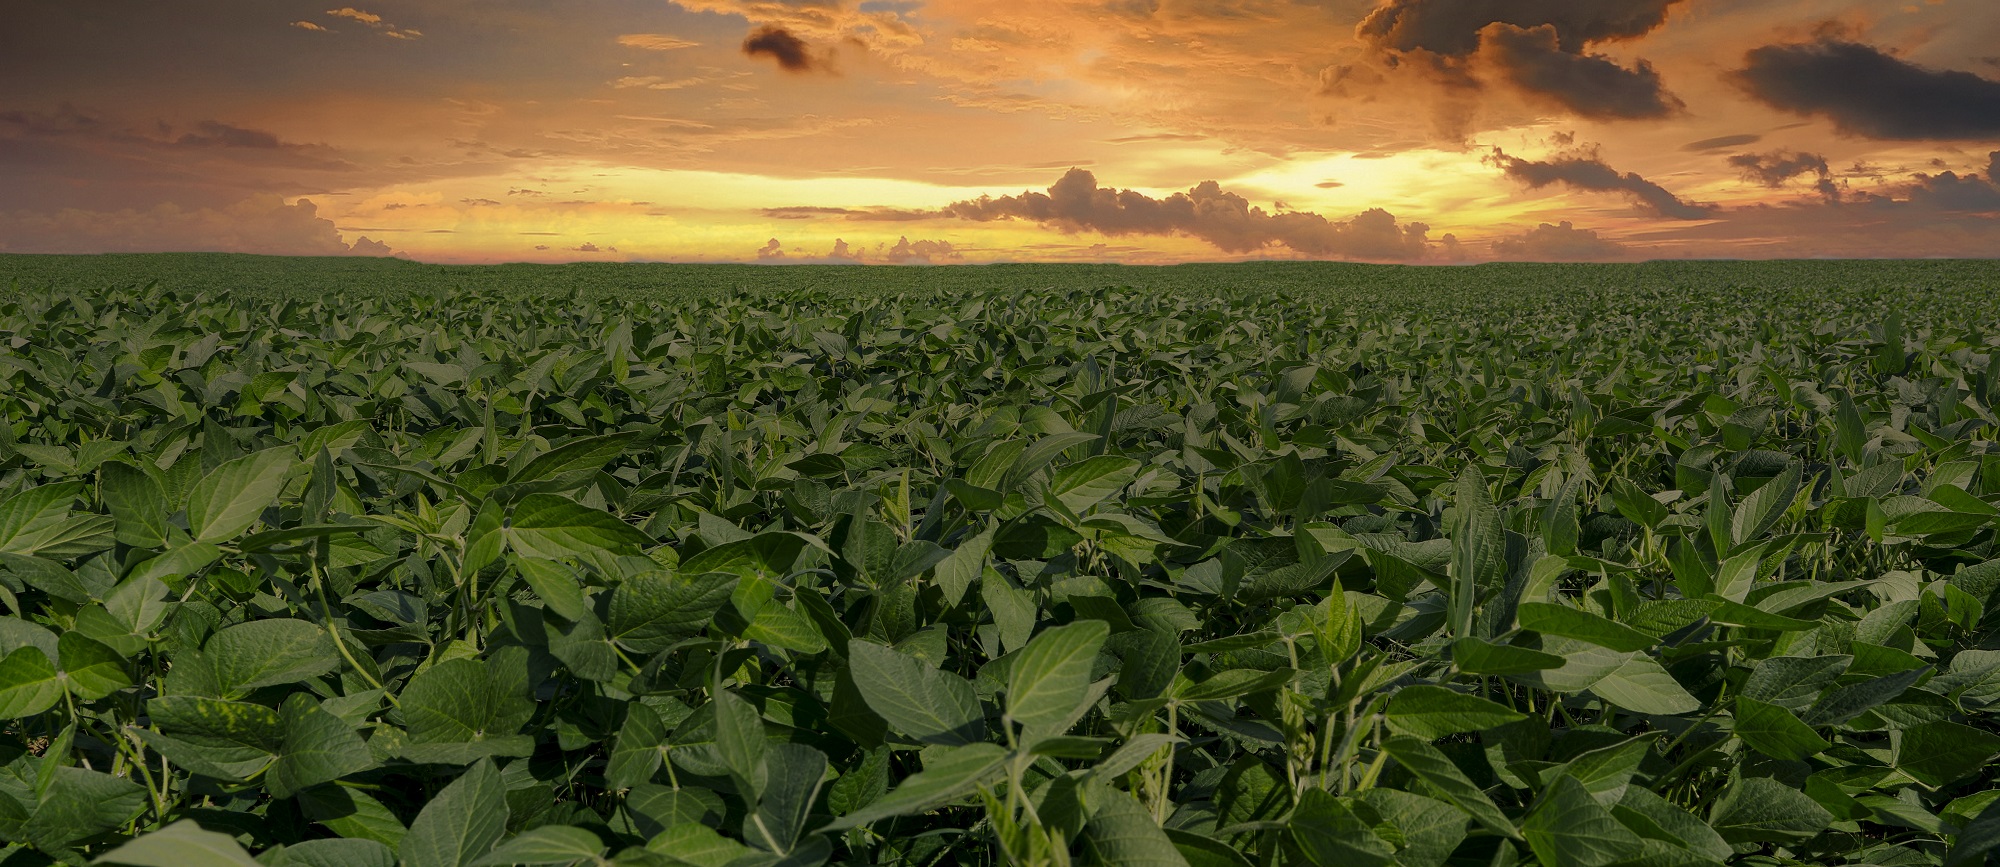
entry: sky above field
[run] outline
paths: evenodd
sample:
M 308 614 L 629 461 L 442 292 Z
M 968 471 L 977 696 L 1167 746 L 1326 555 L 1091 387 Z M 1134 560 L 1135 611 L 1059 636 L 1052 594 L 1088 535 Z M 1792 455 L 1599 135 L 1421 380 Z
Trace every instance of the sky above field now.
M 1314 258 L 1396 262 L 1829 256 L 1994 256 L 2000 244 L 2000 5 L 1988 0 L 510 0 L 371 0 L 360 7 L 273 0 L 72 0 L 11 4 L 0 44 L 0 252 L 221 251 L 405 256 L 425 261 L 1114 262 Z

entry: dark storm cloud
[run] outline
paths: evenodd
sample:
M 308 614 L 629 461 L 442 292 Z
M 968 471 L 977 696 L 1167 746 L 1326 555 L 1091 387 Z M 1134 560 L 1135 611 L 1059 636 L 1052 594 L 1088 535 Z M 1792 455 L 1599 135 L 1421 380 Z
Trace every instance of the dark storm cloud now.
M 1626 258 L 1629 252 L 1623 244 L 1602 237 L 1592 230 L 1576 228 L 1570 221 L 1563 221 L 1556 225 L 1545 223 L 1515 236 L 1496 240 L 1493 245 L 1494 258 L 1527 261 L 1600 261 Z
M 1762 140 L 1763 136 L 1756 134 L 1739 134 L 1706 139 L 1682 145 L 1682 151 L 1701 153 L 1754 144 Z
M 273 160 L 297 167 L 339 171 L 355 169 L 327 145 L 283 141 L 276 133 L 209 119 L 197 121 L 183 128 L 162 119 L 140 124 L 119 121 L 95 111 L 65 104 L 53 111 L 0 110 L 0 139 L 67 139 L 71 148 L 102 150 L 112 148 L 163 150 L 178 149 L 210 151 L 262 152 L 265 156 L 241 155 L 247 159 Z
M 1360 36 L 1373 44 L 1396 51 L 1424 51 L 1447 56 L 1468 56 L 1480 47 L 1480 31 L 1497 22 L 1524 28 L 1551 26 L 1558 32 L 1560 50 L 1577 53 L 1586 43 L 1627 39 L 1644 35 L 1664 24 L 1669 9 L 1680 0 L 1598 0 L 1592 3 L 1575 0 L 1391 0 L 1370 13 L 1357 29 Z
M 0 109 L 0 208 L 52 213 L 64 209 L 111 212 L 149 209 L 168 204 L 187 210 L 228 209 L 250 196 L 317 195 L 352 184 L 361 171 L 344 153 L 326 145 L 287 141 L 275 133 L 210 118 L 188 122 L 122 117 L 90 108 L 65 104 L 53 109 Z
M 2000 149 L 1989 153 L 1989 162 L 1986 168 L 1986 179 L 1991 183 L 2000 183 Z
M 1979 176 L 1944 172 L 1934 175 L 1914 174 L 1913 180 L 1868 191 L 1852 191 L 1839 196 L 1750 205 L 1718 211 L 1715 219 L 1701 223 L 1663 224 L 1636 237 L 1641 240 L 1701 245 L 1697 248 L 1757 257 L 1775 256 L 1913 258 L 1955 256 L 2000 249 L 2000 187 Z
M 752 57 L 767 56 L 775 60 L 781 68 L 789 72 L 804 73 L 824 68 L 822 63 L 813 57 L 806 42 L 783 28 L 772 25 L 765 25 L 752 32 L 740 46 L 744 54 Z
M 1740 170 L 1745 178 L 1771 188 L 1781 187 L 1787 181 L 1800 175 L 1809 173 L 1824 178 L 1830 174 L 1830 168 L 1824 156 L 1812 153 L 1785 151 L 1781 150 L 1758 154 L 1739 154 L 1729 157 L 1728 164 Z
M 1532 98 L 1593 119 L 1635 119 L 1667 117 L 1679 113 L 1684 105 L 1666 89 L 1657 72 L 1643 59 L 1630 69 L 1603 55 L 1586 52 L 1588 44 L 1640 37 L 1660 27 L 1677 0 L 1609 0 L 1587 3 L 1570 0 L 1390 0 L 1370 13 L 1357 29 L 1357 36 L 1386 57 L 1387 66 L 1410 64 L 1437 73 L 1450 85 L 1476 88 L 1482 78 L 1504 83 Z M 1358 68 L 1347 67 L 1338 78 L 1352 78 Z
M 23 253 L 71 253 L 213 251 L 289 255 L 352 255 L 386 256 L 392 252 L 386 244 L 363 237 L 348 245 L 332 221 L 318 215 L 314 202 L 303 198 L 289 205 L 276 196 L 251 198 L 220 208 L 186 208 L 166 203 L 149 209 L 97 210 L 67 208 L 51 212 L 0 211 L 0 251 Z
M 173 140 L 176 145 L 184 147 L 213 147 L 267 149 L 280 149 L 290 146 L 273 133 L 209 120 L 198 123 L 193 130 L 180 135 Z
M 1377 260 L 1408 260 L 1421 258 L 1428 248 L 1425 223 L 1400 224 L 1388 211 L 1373 208 L 1345 221 L 1333 221 L 1311 212 L 1267 212 L 1240 195 L 1222 190 L 1215 181 L 1205 181 L 1188 191 L 1157 199 L 1135 191 L 1099 187 L 1092 172 L 1073 168 L 1044 193 L 1033 192 L 963 201 L 946 206 L 941 215 L 978 222 L 1005 219 L 1033 220 L 1066 232 L 1092 231 L 1111 236 L 1179 234 L 1197 238 L 1229 253 L 1251 253 L 1280 244 L 1302 254 Z
M 1622 193 L 1643 210 L 1658 216 L 1682 220 L 1700 220 L 1713 216 L 1713 207 L 1686 201 L 1657 184 L 1635 173 L 1621 173 L 1594 156 L 1562 156 L 1550 161 L 1532 161 L 1510 156 L 1496 148 L 1488 160 L 1501 168 L 1506 176 L 1536 189 L 1557 184 L 1584 191 Z
M 1527 29 L 1507 24 L 1494 24 L 1482 31 L 1479 57 L 1486 66 L 1524 91 L 1547 98 L 1580 116 L 1597 119 L 1634 119 L 1666 117 L 1684 109 L 1683 103 L 1665 90 L 1659 74 L 1643 59 L 1630 70 L 1603 55 L 1562 51 L 1557 29 L 1550 24 Z
M 1915 181 L 1906 189 L 1907 201 L 1914 206 L 1930 210 L 1949 213 L 2000 213 L 2000 183 L 1996 183 L 1990 174 L 1983 178 L 1976 175 L 1961 175 L 1947 171 L 1934 175 L 1916 174 Z
M 1843 134 L 1879 139 L 1904 140 L 1985 139 L 2000 137 L 2000 82 L 1962 71 L 1937 69 L 1910 63 L 1868 45 L 1834 39 L 1823 39 L 1813 42 L 1762 46 L 1746 53 L 1744 67 L 1730 75 L 1739 87 L 1769 106 L 1795 114 L 1826 117 Z

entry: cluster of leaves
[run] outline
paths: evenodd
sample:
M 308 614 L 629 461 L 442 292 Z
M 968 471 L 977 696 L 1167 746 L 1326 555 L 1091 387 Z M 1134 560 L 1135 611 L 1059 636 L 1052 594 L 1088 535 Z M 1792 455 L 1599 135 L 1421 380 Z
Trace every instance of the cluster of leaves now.
M 1998 843 L 1999 559 L 2000 360 L 1991 281 L 1915 292 L 1735 288 L 1728 266 L 1674 266 L 1702 287 L 1578 287 L 1550 269 L 1544 291 L 1391 294 L 1047 287 L 1001 280 L 977 292 L 712 292 L 698 303 L 575 293 L 362 291 L 343 297 L 137 287 L 86 294 L 15 288 L 0 308 L 0 864 L 472 866 L 497 863 L 813 867 L 823 864 L 1402 865 L 1980 864 Z M 1477 281 L 1476 272 L 1423 272 L 1425 281 Z

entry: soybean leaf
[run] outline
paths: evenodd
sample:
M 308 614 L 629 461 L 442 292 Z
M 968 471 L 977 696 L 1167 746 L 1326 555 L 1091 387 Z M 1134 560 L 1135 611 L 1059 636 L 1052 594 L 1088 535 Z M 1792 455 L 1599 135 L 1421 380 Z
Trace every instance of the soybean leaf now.
M 1138 461 L 1122 456 L 1100 455 L 1060 468 L 1050 481 L 1050 491 L 1071 513 L 1079 514 L 1113 495 L 1136 478 L 1140 465 Z
M 1300 796 L 1289 823 L 1291 837 L 1311 862 L 1319 867 L 1382 867 L 1391 863 L 1395 855 L 1395 846 L 1380 836 L 1330 793 L 1313 787 Z
M 1599 615 L 1560 604 L 1539 602 L 1525 602 L 1518 607 L 1518 617 L 1523 628 L 1591 643 L 1616 651 L 1629 652 L 1648 649 L 1657 642 L 1653 637 Z
M 226 462 L 205 475 L 190 491 L 187 510 L 190 529 L 196 542 L 223 542 L 234 538 L 256 523 L 264 509 L 276 499 L 292 469 L 297 465 L 293 450 L 285 446 L 261 451 Z
M 504 531 L 512 549 L 526 556 L 552 560 L 601 552 L 636 555 L 653 542 L 646 534 L 609 513 L 551 494 L 531 494 L 522 498 L 512 511 L 510 523 Z
M 1774 758 L 1799 761 L 1828 749 L 1832 744 L 1783 707 L 1738 695 L 1735 705 L 1734 733 L 1751 747 Z
M 1129 794 L 1115 790 L 1101 790 L 1083 834 L 1085 850 L 1099 863 L 1124 867 L 1187 867 L 1187 861 L 1148 811 Z
M 997 745 L 980 743 L 959 747 L 927 750 L 923 770 L 907 777 L 887 794 L 859 810 L 839 818 L 821 830 L 831 833 L 870 823 L 880 819 L 923 812 L 962 798 L 1002 773 L 1008 753 Z
M 1604 867 L 1636 856 L 1644 849 L 1640 838 L 1616 819 L 1607 808 L 1601 805 L 1575 780 L 1564 777 L 1558 779 L 1540 795 L 1523 821 L 1522 834 L 1539 860 L 1548 867 Z
M 1440 751 L 1424 741 L 1411 737 L 1393 737 L 1384 742 L 1383 749 L 1402 766 L 1422 781 L 1441 797 L 1490 831 L 1505 836 L 1519 838 L 1519 833 L 1512 822 L 1485 793 Z
M 1007 716 L 1027 729 L 1039 730 L 1065 720 L 1086 697 L 1093 662 L 1109 635 L 1109 626 L 1100 620 L 1087 620 L 1045 630 L 1033 638 L 1015 659 L 1011 668 L 1007 692 Z
M 260 867 L 259 862 L 254 859 L 231 836 L 206 830 L 191 820 L 181 820 L 157 831 L 138 836 L 97 858 L 95 863 L 132 865 L 136 867 L 190 867 L 194 865 L 213 865 L 217 867 Z
M 500 773 L 490 760 L 482 759 L 446 787 L 421 810 L 398 847 L 398 854 L 407 867 L 470 867 L 490 852 L 503 835 L 509 813 Z
M 1384 721 L 1392 731 L 1428 740 L 1452 734 L 1481 731 L 1525 719 L 1526 715 L 1486 699 L 1438 686 L 1420 685 L 1399 689 L 1391 699 L 1385 712 Z
M 1803 793 L 1777 780 L 1765 777 L 1747 777 L 1731 785 L 1714 804 L 1708 822 L 1724 840 L 1733 843 L 1773 842 L 1780 843 L 1804 841 L 1817 834 L 1833 821 L 1833 816 Z
M 529 830 L 503 843 L 488 853 L 470 863 L 471 867 L 484 867 L 488 865 L 536 865 L 569 864 L 592 861 L 604 851 L 604 844 L 595 834 L 585 829 L 571 826 L 544 826 Z
M 856 638 L 847 645 L 851 676 L 868 706 L 900 733 L 924 742 L 947 745 L 972 744 L 985 738 L 985 718 L 972 684 L 956 675 L 932 668 L 917 658 Z

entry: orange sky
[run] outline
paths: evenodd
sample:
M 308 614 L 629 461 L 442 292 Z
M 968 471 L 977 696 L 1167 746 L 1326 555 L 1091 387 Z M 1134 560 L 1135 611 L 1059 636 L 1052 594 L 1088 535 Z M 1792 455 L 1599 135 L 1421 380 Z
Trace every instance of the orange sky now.
M 79 252 L 182 250 L 399 255 L 427 261 L 1171 261 L 1270 258 L 1437 262 L 1525 259 L 1829 256 L 1993 256 L 2000 247 L 2000 7 L 1989 0 L 661 0 L 372 0 L 359 7 L 271 0 L 210 0 L 186 5 L 81 0 L 15 5 L 0 43 L 0 252 Z

